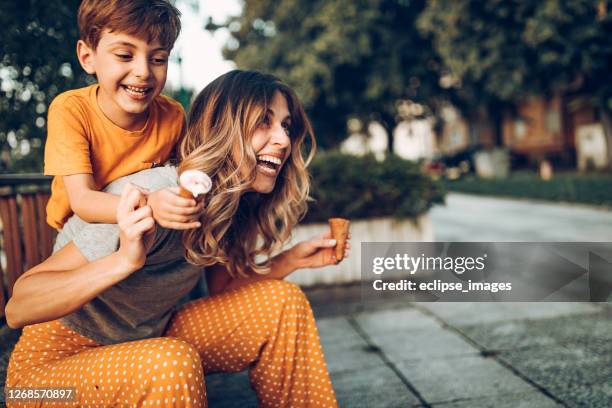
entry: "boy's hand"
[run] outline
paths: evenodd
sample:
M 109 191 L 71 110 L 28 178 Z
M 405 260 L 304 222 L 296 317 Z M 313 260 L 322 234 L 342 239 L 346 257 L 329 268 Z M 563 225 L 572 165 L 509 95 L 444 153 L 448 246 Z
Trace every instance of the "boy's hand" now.
M 153 213 L 153 217 L 160 226 L 167 228 L 179 230 L 183 230 L 195 228 L 199 228 L 201 224 L 198 220 L 203 207 L 201 202 L 197 203 L 195 199 L 187 199 L 179 195 L 179 187 L 170 187 L 150 193 L 148 196 L 147 203 L 152 209 Z

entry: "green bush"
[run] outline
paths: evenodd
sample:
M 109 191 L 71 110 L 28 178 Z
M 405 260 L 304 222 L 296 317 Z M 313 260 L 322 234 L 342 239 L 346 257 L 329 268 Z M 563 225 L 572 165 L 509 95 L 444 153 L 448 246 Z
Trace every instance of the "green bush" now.
M 481 179 L 474 176 L 470 176 L 454 181 L 447 182 L 447 189 L 453 191 L 477 194 L 537 199 L 600 205 L 612 205 L 612 174 L 591 174 L 561 173 L 554 176 L 550 181 L 541 180 L 535 172 L 514 172 L 507 179 Z
M 325 222 L 332 216 L 348 218 L 352 220 L 377 217 L 413 218 L 427 211 L 435 203 L 444 203 L 444 194 L 441 183 L 434 181 L 422 172 L 418 163 L 401 159 L 390 154 L 383 162 L 378 162 L 373 156 L 357 157 L 336 152 L 324 152 L 317 154 L 310 167 L 312 178 L 311 195 L 315 201 L 309 204 L 309 210 L 304 222 Z

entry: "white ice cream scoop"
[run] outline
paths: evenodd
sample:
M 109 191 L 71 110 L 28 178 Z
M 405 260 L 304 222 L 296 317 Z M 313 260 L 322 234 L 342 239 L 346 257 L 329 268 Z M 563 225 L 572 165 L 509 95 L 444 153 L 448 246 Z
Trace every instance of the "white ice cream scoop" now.
M 212 180 L 207 174 L 199 170 L 186 170 L 179 176 L 180 195 L 186 198 L 193 198 L 197 199 L 199 195 L 205 194 L 209 192 L 212 186 Z

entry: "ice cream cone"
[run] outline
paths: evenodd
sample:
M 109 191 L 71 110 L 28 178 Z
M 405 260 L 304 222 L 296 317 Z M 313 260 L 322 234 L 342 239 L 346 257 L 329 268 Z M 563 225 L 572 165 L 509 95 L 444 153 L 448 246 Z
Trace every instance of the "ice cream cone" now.
M 186 170 L 179 176 L 179 195 L 182 197 L 192 199 L 196 199 L 200 198 L 210 191 L 212 186 L 212 182 L 209 176 L 203 172 L 198 170 Z
M 195 198 L 194 197 L 192 193 L 188 190 L 181 186 L 179 186 L 179 195 L 184 198 L 191 199 Z
M 342 260 L 344 256 L 344 251 L 348 236 L 349 228 L 350 221 L 346 219 L 340 218 L 331 218 L 328 220 L 331 230 L 333 239 L 336 239 L 335 254 L 336 258 L 338 262 Z

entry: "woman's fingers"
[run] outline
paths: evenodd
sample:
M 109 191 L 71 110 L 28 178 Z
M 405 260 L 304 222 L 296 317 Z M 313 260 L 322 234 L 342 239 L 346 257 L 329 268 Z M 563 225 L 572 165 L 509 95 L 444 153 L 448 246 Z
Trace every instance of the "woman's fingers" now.
M 124 216 L 128 213 L 134 208 L 131 204 L 130 196 L 133 196 L 134 187 L 128 182 L 124 187 L 122 191 L 120 196 L 120 200 L 117 207 L 117 217 Z
M 146 218 L 152 217 L 152 210 L 150 206 L 143 206 L 133 211 L 127 215 L 125 219 L 126 223 L 134 224 Z
M 152 228 L 154 224 L 154 220 L 152 216 L 152 209 L 148 206 L 144 206 L 133 211 L 123 218 L 120 223 L 120 227 L 129 238 L 137 238 L 145 232 Z M 144 225 L 148 227 L 143 230 L 140 229 Z
M 317 235 L 316 238 L 326 238 L 328 239 L 332 238 L 332 234 L 330 230 L 326 230 L 326 231 Z
M 320 238 L 314 238 L 308 241 L 309 244 L 314 248 L 330 248 L 335 246 L 336 244 L 336 240 L 328 238 L 318 237 Z
M 123 189 L 117 209 L 117 220 L 120 225 L 123 221 L 127 220 L 128 216 L 136 210 L 136 209 L 143 208 L 142 203 L 143 194 L 137 189 L 132 185 L 128 183 Z
M 151 217 L 146 217 L 133 225 L 134 231 L 134 233 L 139 235 L 141 236 L 153 229 L 155 225 L 155 220 Z

